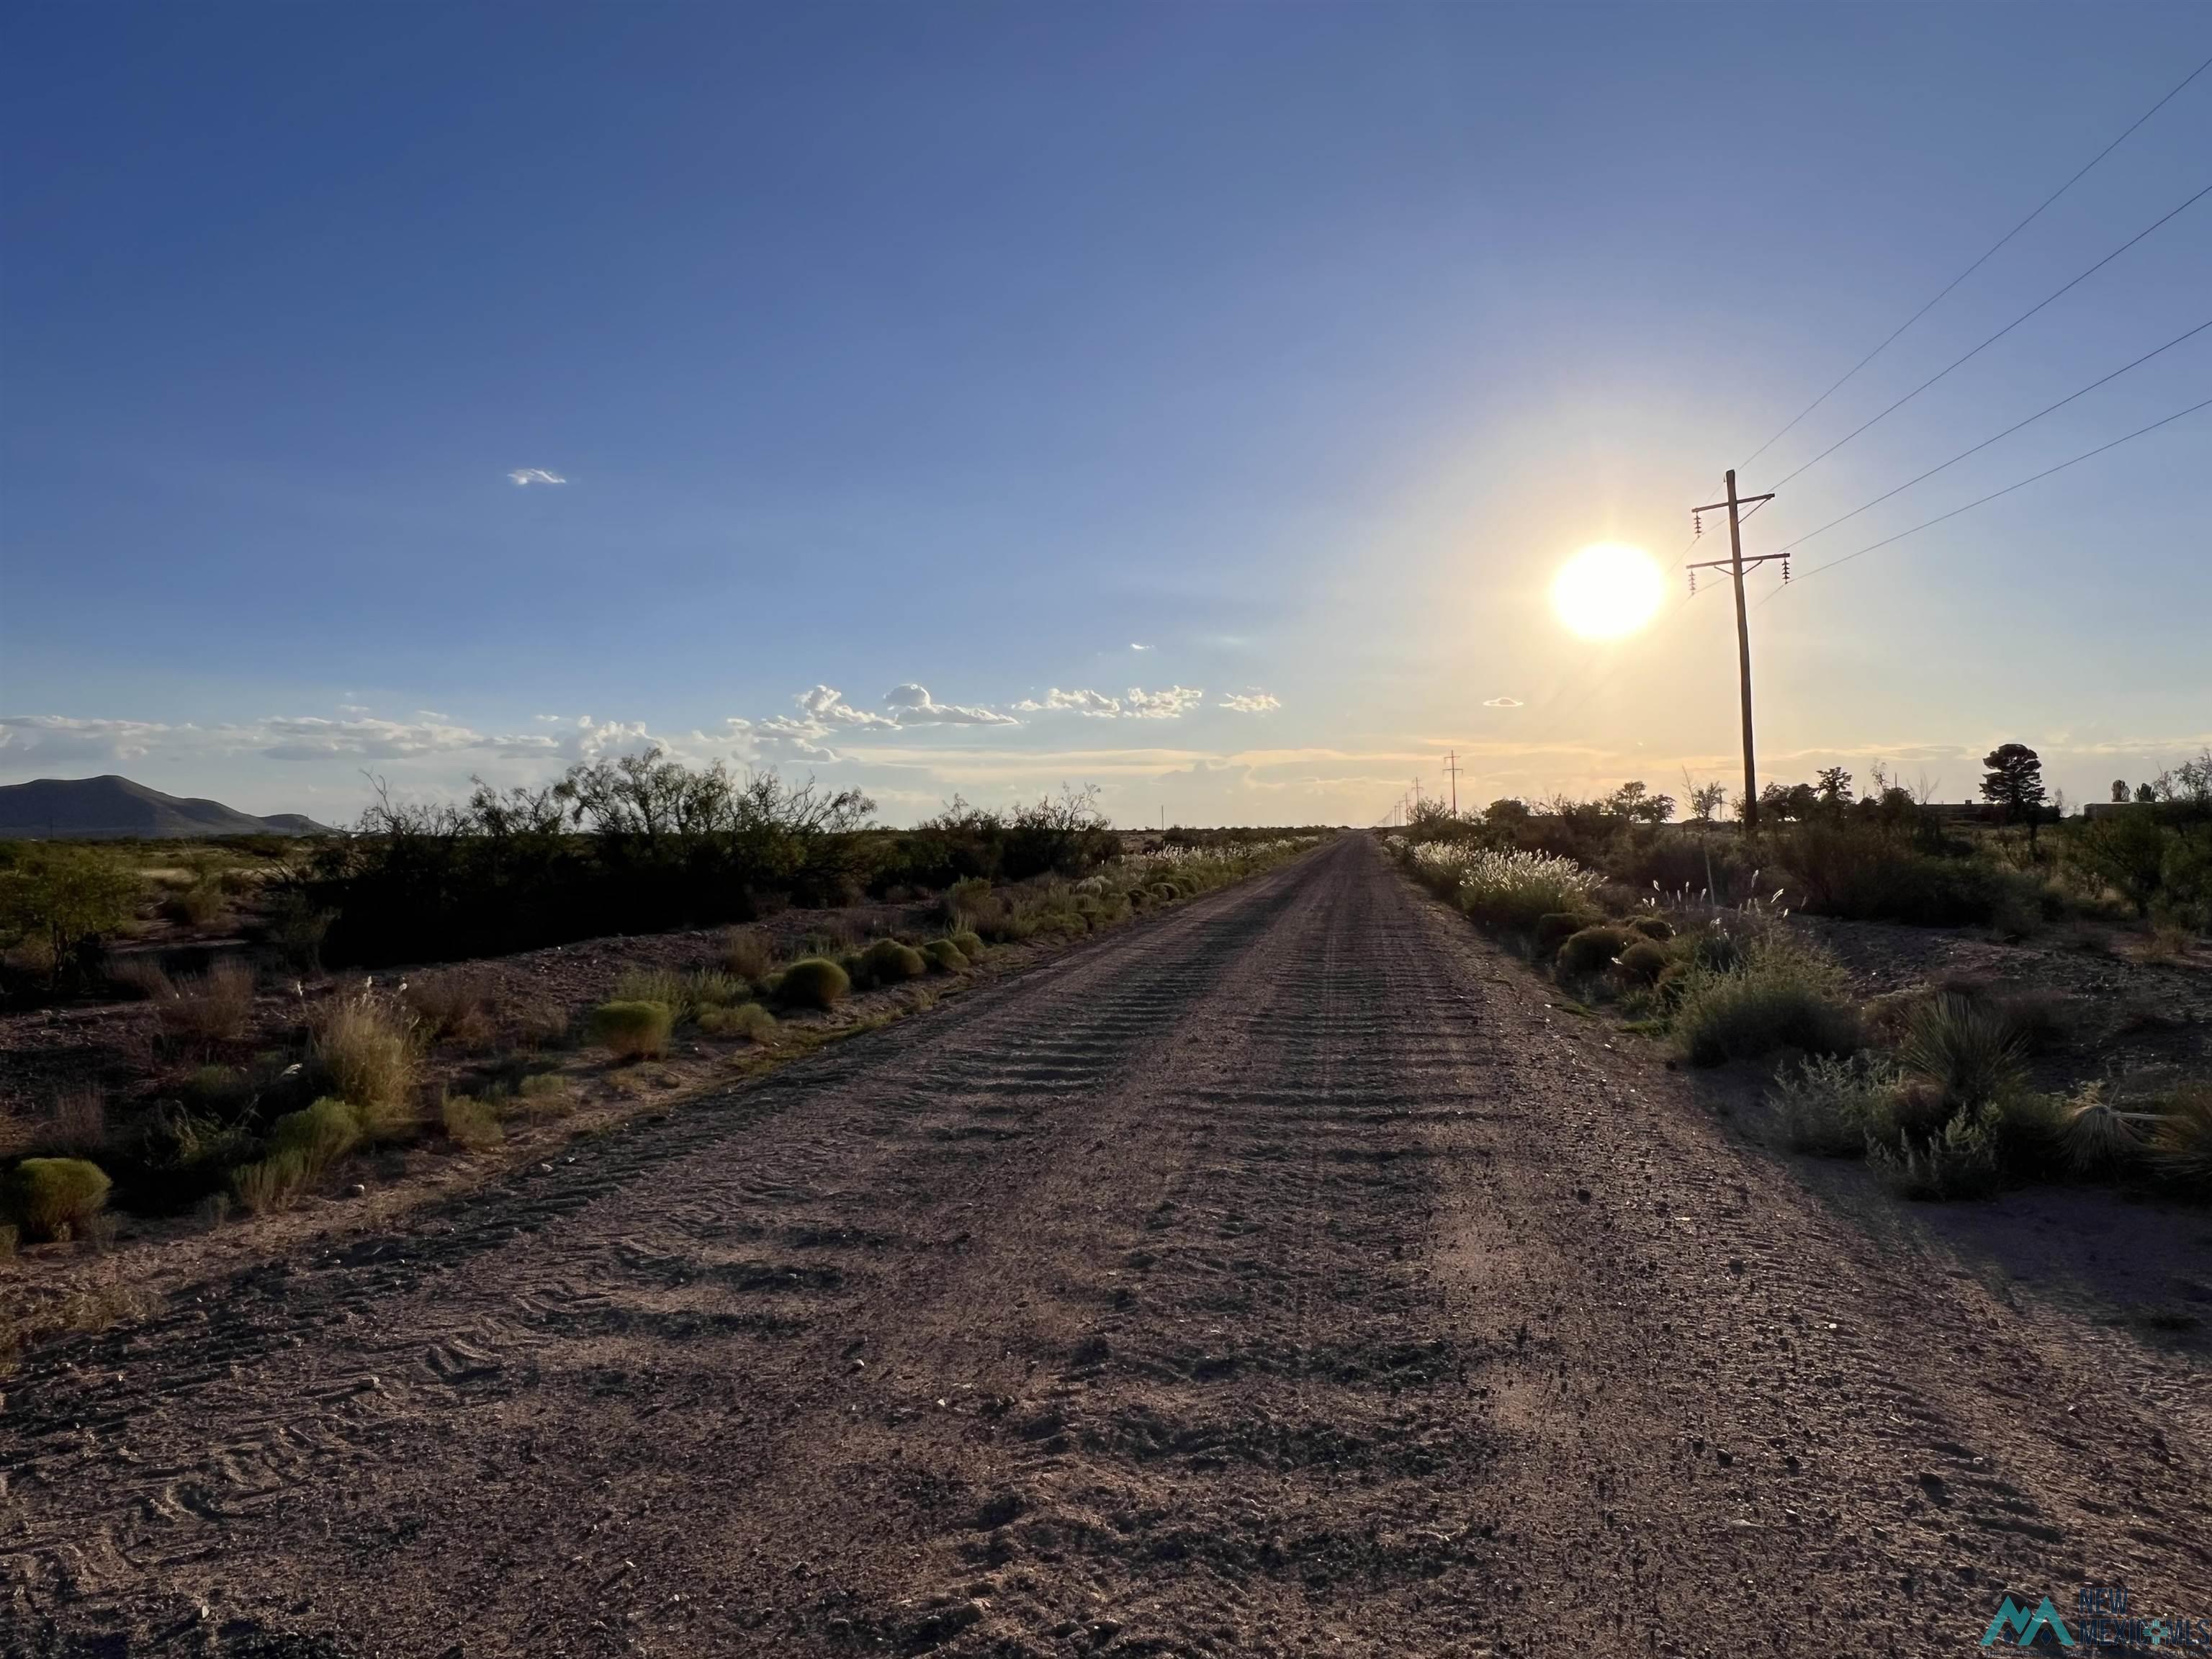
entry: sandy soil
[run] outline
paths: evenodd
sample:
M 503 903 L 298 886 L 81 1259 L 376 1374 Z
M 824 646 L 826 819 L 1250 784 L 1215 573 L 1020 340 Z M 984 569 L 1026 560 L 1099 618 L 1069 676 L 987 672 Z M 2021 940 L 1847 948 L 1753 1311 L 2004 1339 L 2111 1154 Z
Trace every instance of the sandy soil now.
M 313 1256 L 212 1285 L 156 1318 L 41 1351 L 11 1383 L 0 1425 L 0 1622 L 9 1653 L 320 1655 L 1966 1653 L 2008 1589 L 2070 1602 L 2082 1582 L 2125 1583 L 2138 1609 L 2212 1616 L 2212 1390 L 2201 1352 L 2014 1288 L 1917 1217 L 1755 1147 L 1650 1051 L 1547 1006 L 1543 988 L 1390 871 L 1370 840 L 1352 838 L 681 1113 Z M 2106 1224 L 2156 1229 L 2182 1272 L 2212 1263 L 2212 1217 L 2106 1205 Z

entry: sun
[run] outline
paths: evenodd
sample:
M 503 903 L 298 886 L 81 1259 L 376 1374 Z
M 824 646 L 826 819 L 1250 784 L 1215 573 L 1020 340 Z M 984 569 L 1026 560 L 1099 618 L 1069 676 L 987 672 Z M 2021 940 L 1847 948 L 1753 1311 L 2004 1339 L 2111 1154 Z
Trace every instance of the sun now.
M 1663 577 L 1651 556 L 1640 549 L 1620 544 L 1600 544 L 1583 549 L 1562 567 L 1552 586 L 1552 601 L 1562 622 L 1576 635 L 1589 639 L 1614 639 L 1633 633 L 1650 623 L 1661 601 Z

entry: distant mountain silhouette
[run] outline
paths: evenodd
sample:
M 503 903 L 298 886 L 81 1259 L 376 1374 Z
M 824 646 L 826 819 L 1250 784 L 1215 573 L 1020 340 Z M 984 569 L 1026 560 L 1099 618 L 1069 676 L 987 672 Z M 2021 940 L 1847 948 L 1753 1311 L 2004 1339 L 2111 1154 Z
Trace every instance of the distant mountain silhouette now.
M 81 780 L 46 779 L 0 787 L 0 839 L 50 839 L 184 838 L 269 834 L 304 835 L 331 833 L 326 827 L 295 812 L 256 817 L 210 799 L 177 798 L 113 774 Z

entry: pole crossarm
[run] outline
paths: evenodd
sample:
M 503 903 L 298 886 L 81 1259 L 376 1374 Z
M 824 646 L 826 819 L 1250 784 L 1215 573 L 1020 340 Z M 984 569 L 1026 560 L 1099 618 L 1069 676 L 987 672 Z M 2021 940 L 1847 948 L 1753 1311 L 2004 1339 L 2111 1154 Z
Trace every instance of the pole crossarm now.
M 1741 562 L 1743 568 L 1747 569 L 1765 562 L 1778 561 L 1787 562 L 1790 556 L 1781 552 L 1765 555 L 1745 556 Z M 1683 567 L 1689 569 L 1709 568 L 1734 568 L 1737 562 L 1733 559 L 1717 559 L 1711 561 L 1696 562 Z
M 1727 501 L 1708 504 L 1692 508 L 1693 513 L 1702 513 L 1707 511 L 1717 511 L 1732 505 L 1738 508 L 1776 499 L 1775 493 L 1770 492 L 1764 495 L 1739 498 L 1732 503 Z

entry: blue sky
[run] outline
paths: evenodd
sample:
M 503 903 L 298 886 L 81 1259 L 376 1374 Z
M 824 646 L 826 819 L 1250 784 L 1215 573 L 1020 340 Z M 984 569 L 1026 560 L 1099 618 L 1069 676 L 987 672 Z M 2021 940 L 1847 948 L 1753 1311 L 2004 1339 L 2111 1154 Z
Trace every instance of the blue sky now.
M 1372 821 L 1455 748 L 1476 798 L 1735 773 L 1733 619 L 1714 592 L 1616 645 L 1577 641 L 1548 611 L 1551 572 L 1589 542 L 1632 541 L 1672 564 L 1720 477 L 2209 55 L 2203 7 L 604 6 L 13 8 L 3 27 L 4 273 L 0 273 L 0 781 L 118 770 L 169 790 L 350 819 L 369 769 L 422 795 L 643 743 L 868 787 L 892 820 L 1088 780 L 1122 821 Z M 1755 611 L 1762 753 L 1778 776 L 1879 758 L 1956 798 L 1996 741 L 2033 743 L 2072 793 L 2156 770 L 2212 740 L 2212 410 L 1792 589 Z M 1778 546 L 2212 316 L 2210 198 L 1787 488 L 1752 525 L 1751 550 Z M 2209 71 L 1743 476 L 1760 490 L 2212 180 Z M 2212 395 L 2211 331 L 1805 547 L 1802 571 Z

